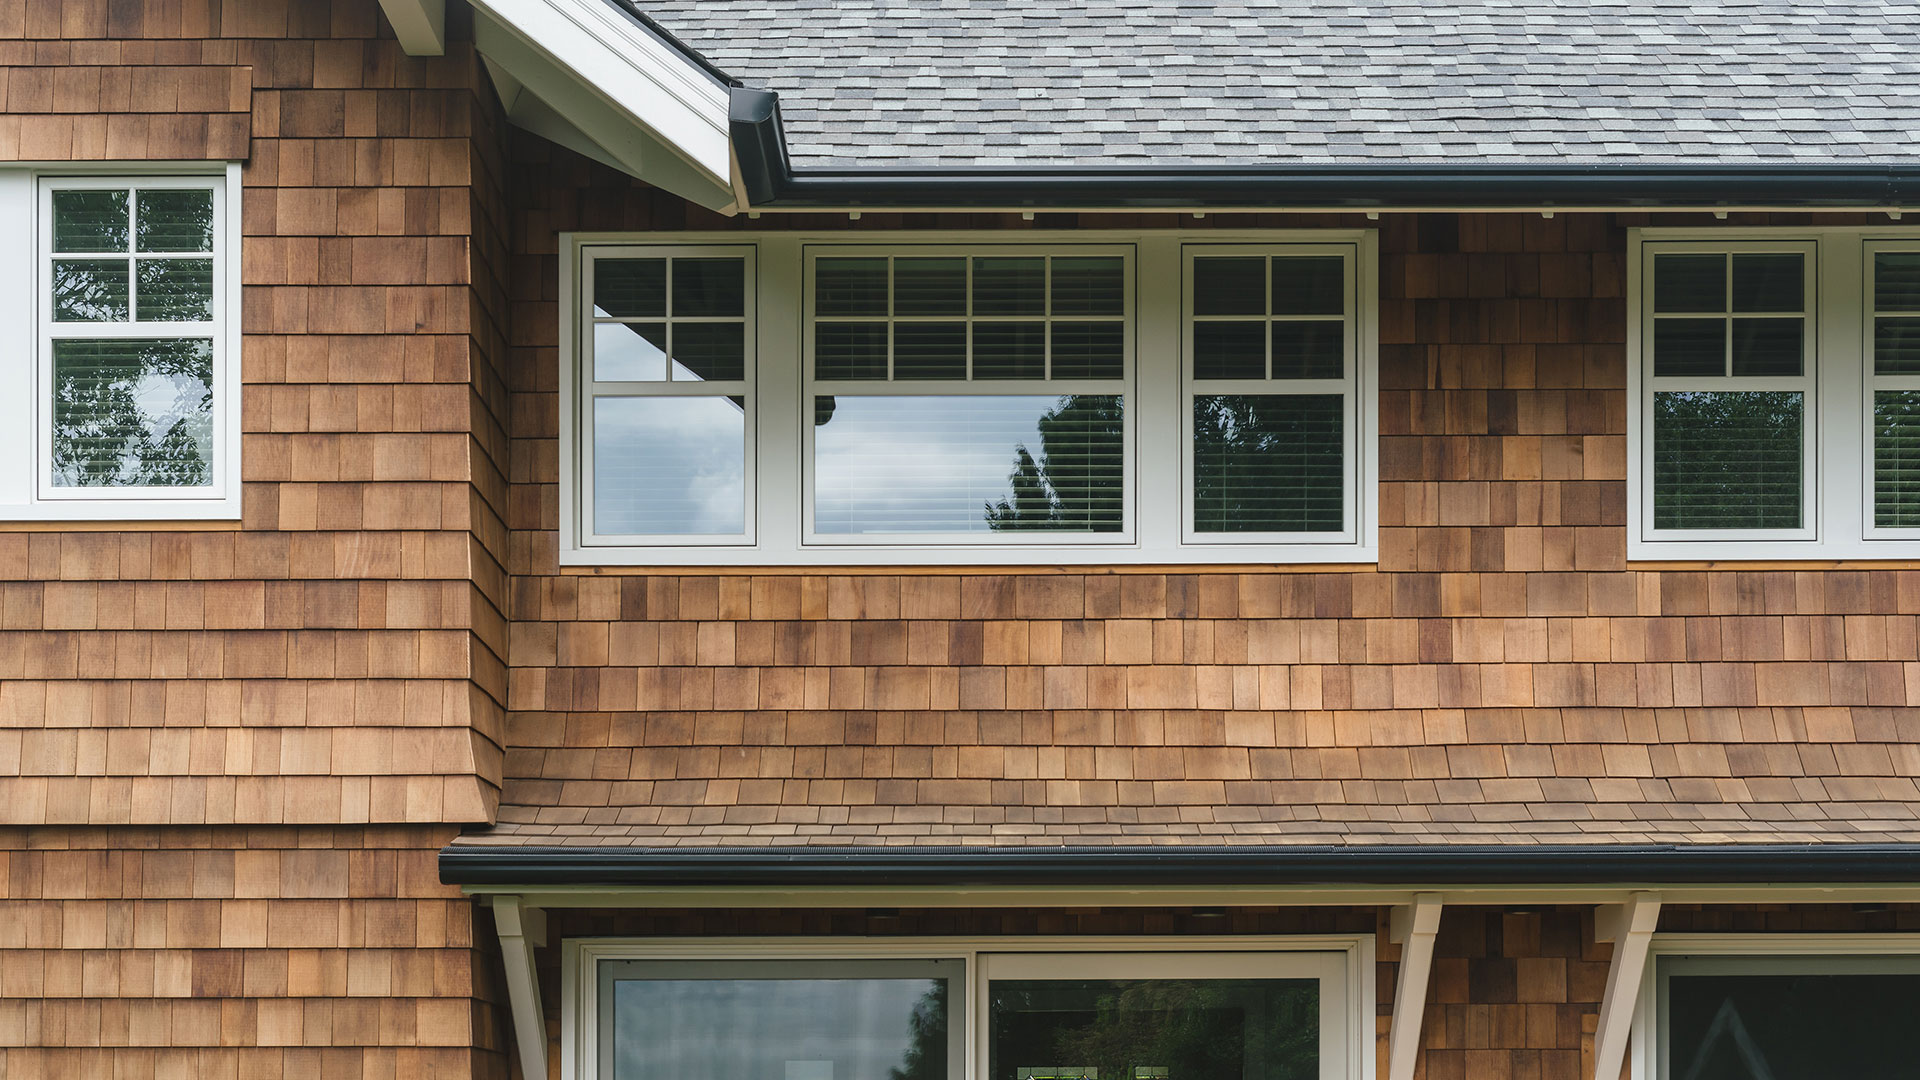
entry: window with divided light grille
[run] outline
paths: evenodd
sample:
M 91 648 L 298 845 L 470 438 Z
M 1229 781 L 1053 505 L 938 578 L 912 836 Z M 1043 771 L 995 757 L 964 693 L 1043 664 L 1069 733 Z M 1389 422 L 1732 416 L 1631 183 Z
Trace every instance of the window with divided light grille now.
M 43 291 L 40 300 L 42 369 L 39 497 L 43 499 L 214 498 L 226 463 L 220 434 L 226 347 L 221 183 L 209 177 L 139 180 L 78 178 L 41 181 Z
M 1128 531 L 1127 475 L 1129 346 L 1128 253 L 1122 249 L 873 250 L 827 248 L 808 251 L 809 304 L 805 400 L 809 401 L 810 536 L 826 538 L 896 537 L 996 542 L 1037 538 L 1123 539 Z
M 565 415 L 578 437 L 563 509 L 570 561 L 681 561 L 1121 562 L 1371 558 L 1370 324 L 1360 282 L 1370 270 L 1371 237 L 1353 233 L 1339 242 L 1238 244 L 1092 234 L 1086 239 L 996 243 L 760 237 L 736 245 L 573 239 L 577 317 Z
M 1802 229 L 1636 230 L 1631 246 L 1639 281 L 1630 302 L 1637 312 L 1639 360 L 1630 415 L 1631 557 L 1780 558 L 1911 557 L 1920 538 L 1920 242 L 1908 231 L 1838 227 Z

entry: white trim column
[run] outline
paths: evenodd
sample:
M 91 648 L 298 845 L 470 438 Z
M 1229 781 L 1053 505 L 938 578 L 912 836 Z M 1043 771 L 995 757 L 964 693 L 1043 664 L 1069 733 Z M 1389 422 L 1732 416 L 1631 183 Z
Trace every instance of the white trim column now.
M 1611 941 L 1614 947 L 1594 1038 L 1594 1080 L 1618 1080 L 1628 1045 L 1636 1006 L 1652 936 L 1656 930 L 1661 902 L 1659 893 L 1635 892 L 1622 904 L 1600 906 L 1595 913 L 1595 941 Z
M 1440 893 L 1420 893 L 1413 897 L 1412 903 L 1393 907 L 1390 920 L 1390 939 L 1401 946 L 1389 1036 L 1389 1059 L 1388 1080 L 1412 1080 L 1417 1058 L 1426 1002 L 1433 950 L 1443 906 Z
M 540 908 L 523 906 L 521 897 L 514 895 L 495 896 L 492 904 L 503 956 L 509 1003 L 524 1080 L 547 1080 L 547 1036 L 532 949 L 546 944 L 546 913 Z

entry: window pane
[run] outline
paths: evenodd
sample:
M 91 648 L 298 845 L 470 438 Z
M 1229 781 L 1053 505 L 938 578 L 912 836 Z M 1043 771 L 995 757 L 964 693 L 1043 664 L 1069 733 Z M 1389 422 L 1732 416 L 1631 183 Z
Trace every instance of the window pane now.
M 666 261 L 662 259 L 600 259 L 593 263 L 595 315 L 602 317 L 664 318 L 666 314 Z
M 612 1080 L 950 1080 L 950 1068 L 958 1055 L 962 1023 L 950 999 L 961 978 L 959 961 L 882 963 L 648 964 L 663 971 L 662 977 L 613 978 L 604 1011 Z M 696 967 L 867 971 L 891 967 L 917 973 L 895 977 L 666 978 L 664 972 L 690 972 Z
M 905 316 L 964 316 L 966 312 L 966 262 L 964 258 L 899 258 L 894 261 L 894 296 L 895 314 Z M 884 314 L 884 308 L 875 314 Z
M 90 191 L 57 191 L 52 194 L 54 252 L 66 253 L 125 252 L 129 246 L 129 215 L 128 192 L 124 190 Z
M 1799 392 L 1666 392 L 1654 394 L 1654 525 L 1661 529 L 1792 529 L 1801 526 L 1802 396 Z
M 925 323 L 903 322 L 894 326 L 895 347 L 894 374 L 895 379 L 964 379 L 966 374 L 966 325 L 962 323 Z
M 96 341 L 64 340 L 53 341 L 53 484 L 59 487 L 100 486 L 204 487 L 212 483 L 213 348 L 208 339 Z
M 661 323 L 602 323 L 594 325 L 594 378 L 599 381 L 661 381 L 666 379 L 666 327 Z
M 1196 315 L 1261 315 L 1266 313 L 1266 260 L 1259 257 L 1204 257 L 1194 259 L 1193 306 Z
M 1874 364 L 1876 374 L 1920 374 L 1920 318 L 1882 318 L 1875 319 Z
M 1341 395 L 1220 395 L 1194 398 L 1194 528 L 1203 533 L 1262 532 L 1336 532 L 1344 529 L 1344 409 Z
M 1734 318 L 1732 322 L 1732 368 L 1734 376 L 1799 376 L 1802 372 L 1803 348 L 1803 320 L 1795 318 L 1751 319 Z
M 820 533 L 981 533 L 996 531 L 1114 532 L 1123 526 L 1123 410 L 1120 396 L 1075 396 L 838 397 L 829 418 L 816 405 L 815 454 L 815 525 Z
M 1037 257 L 981 257 L 974 260 L 974 283 L 973 310 L 976 315 L 1042 315 L 1046 313 L 1045 272 L 1045 259 Z
M 1338 379 L 1344 376 L 1344 322 L 1289 321 L 1272 323 L 1272 376 L 1276 379 Z
M 1891 528 L 1920 527 L 1920 391 L 1877 391 L 1874 396 L 1875 434 L 1874 438 L 1875 522 L 1877 526 Z
M 1804 310 L 1805 292 L 1804 257 L 1797 253 L 1772 253 L 1768 254 L 1737 254 L 1732 257 L 1732 311 L 1737 312 L 1799 312 Z
M 888 326 L 884 323 L 822 323 L 815 326 L 815 379 L 827 380 L 887 379 Z
M 1115 256 L 1094 257 L 1056 257 L 1052 262 L 1052 314 L 1057 315 L 1124 315 L 1123 259 Z
M 1120 378 L 1123 372 L 1124 328 L 1120 322 L 1086 323 L 1055 322 L 1052 326 L 1052 377 L 1057 378 Z
M 883 316 L 888 315 L 887 260 L 883 258 L 821 258 L 815 261 L 814 310 L 817 316 Z
M 1199 379 L 1266 379 L 1266 344 L 1267 322 L 1236 321 L 1231 322 L 1197 322 L 1193 323 L 1194 357 L 1194 378 Z
M 1874 306 L 1876 310 L 1888 312 L 1920 312 L 1920 252 L 1877 252 L 1874 256 Z
M 206 322 L 213 318 L 213 264 L 211 260 L 195 259 L 137 259 L 137 318 L 142 321 Z
M 1344 259 L 1338 256 L 1312 256 L 1308 257 L 1275 257 L 1272 263 L 1272 313 L 1278 315 L 1344 315 Z
M 1319 1076 L 1320 1003 L 1316 979 L 1230 980 L 993 980 L 988 988 L 988 1080 L 1313 1080 Z
M 211 252 L 213 248 L 213 199 L 211 189 L 190 190 L 163 189 L 139 191 L 136 198 L 137 251 L 146 252 Z
M 1824 974 L 1795 973 L 1755 975 L 1672 975 L 1666 982 L 1668 1062 L 1665 1076 L 1695 1080 L 1746 1080 L 1750 1078 L 1884 1080 L 1914 1075 L 1911 1027 L 1920 1010 L 1920 975 L 1895 973 Z
M 744 378 L 744 325 L 740 323 L 676 323 L 672 328 L 671 346 L 673 363 L 672 378 L 676 381 L 740 380 Z
M 129 294 L 129 269 L 127 259 L 114 260 L 56 260 L 52 266 L 53 319 L 60 322 L 123 322 L 128 320 Z
M 673 258 L 670 264 L 672 282 L 671 313 L 673 317 L 717 317 L 740 316 L 744 315 L 744 260 L 737 258 Z
M 1040 323 L 994 323 L 980 322 L 973 325 L 974 345 L 973 373 L 975 379 L 1040 379 L 1045 377 L 1046 328 Z
M 1656 254 L 1654 266 L 1655 312 L 1723 312 L 1727 310 L 1726 280 L 1726 257 L 1719 254 Z
M 594 532 L 603 535 L 735 535 L 745 531 L 745 411 L 742 399 L 726 397 L 599 397 L 593 401 Z
M 1720 376 L 1726 373 L 1727 324 L 1725 319 L 1659 319 L 1654 322 L 1654 375 L 1659 376 Z

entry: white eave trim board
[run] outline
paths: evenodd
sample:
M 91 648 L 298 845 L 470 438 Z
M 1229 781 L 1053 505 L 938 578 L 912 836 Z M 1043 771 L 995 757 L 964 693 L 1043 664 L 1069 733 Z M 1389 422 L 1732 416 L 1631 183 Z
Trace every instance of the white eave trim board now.
M 710 207 L 717 198 L 709 191 L 698 198 L 683 189 L 691 179 L 720 191 L 725 203 L 732 203 L 733 180 L 729 122 L 729 91 L 689 59 L 653 37 L 604 0 L 474 0 L 476 47 L 493 68 L 505 71 L 528 92 L 533 93 L 644 180 L 681 171 L 676 183 L 659 185 Z
M 380 5 L 405 52 L 413 56 L 439 56 L 445 53 L 445 0 L 380 0 Z

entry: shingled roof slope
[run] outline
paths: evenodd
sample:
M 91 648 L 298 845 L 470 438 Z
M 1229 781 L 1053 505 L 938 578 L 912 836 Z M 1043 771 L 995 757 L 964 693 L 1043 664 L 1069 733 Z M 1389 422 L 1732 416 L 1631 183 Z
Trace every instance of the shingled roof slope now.
M 1832 0 L 1464 0 L 1452 3 L 1322 4 L 1283 0 L 1047 0 L 627 0 L 747 85 L 779 92 L 791 158 L 797 168 L 1000 166 L 1145 166 L 1431 162 L 1659 164 L 1920 163 L 1920 5 Z

